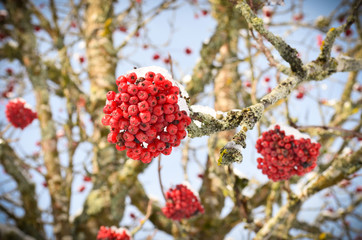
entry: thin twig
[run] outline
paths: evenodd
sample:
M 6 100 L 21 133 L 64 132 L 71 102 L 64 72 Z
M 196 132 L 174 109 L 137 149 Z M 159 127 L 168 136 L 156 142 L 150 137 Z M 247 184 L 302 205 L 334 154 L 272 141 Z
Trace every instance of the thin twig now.
M 141 230 L 146 221 L 148 220 L 152 213 L 152 200 L 149 200 L 147 207 L 146 214 L 144 218 L 140 221 L 140 225 L 139 225 L 132 230 L 131 235 L 133 236 L 140 230 Z
M 342 134 L 342 136 L 349 137 L 355 137 L 362 138 L 362 133 L 351 130 L 344 129 L 340 127 L 326 126 L 321 126 L 311 125 L 309 126 L 298 126 L 297 129 L 304 130 L 316 128 L 322 129 L 328 131 L 328 130 L 332 132 L 338 132 Z
M 189 181 L 187 171 L 187 165 L 189 158 L 188 156 L 190 143 L 190 137 L 185 144 L 183 149 L 182 150 L 182 165 L 184 173 L 184 178 L 187 183 Z
M 164 190 L 161 178 L 161 168 L 162 170 L 161 163 L 161 156 L 159 156 L 158 159 L 158 174 L 159 182 L 162 194 L 165 200 L 166 201 L 167 201 L 164 191 Z
M 2 137 L 9 128 L 10 130 L 11 125 L 10 122 L 0 133 L 0 137 Z

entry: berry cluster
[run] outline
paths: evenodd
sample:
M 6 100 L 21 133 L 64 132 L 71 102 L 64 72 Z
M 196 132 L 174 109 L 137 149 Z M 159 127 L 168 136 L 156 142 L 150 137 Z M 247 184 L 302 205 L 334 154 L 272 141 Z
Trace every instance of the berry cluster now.
M 171 81 L 167 80 L 162 74 L 149 71 L 142 77 L 138 77 L 134 72 L 118 77 L 117 82 L 119 94 L 112 91 L 107 93 L 107 103 L 102 111 L 106 114 L 102 119 L 102 124 L 106 126 L 110 125 L 111 130 L 107 138 L 108 142 L 116 144 L 116 148 L 120 151 L 127 150 L 127 156 L 135 160 L 140 160 L 145 163 L 149 163 L 155 157 L 159 156 L 160 153 L 167 155 L 171 154 L 172 148 L 180 145 L 180 141 L 185 138 L 187 134 L 185 128 L 192 122 L 186 111 L 181 111 L 178 102 L 180 92 L 179 87 L 173 86 Z
M 97 239 L 98 240 L 130 240 L 132 239 L 129 232 L 126 229 L 122 228 L 110 227 L 112 228 L 101 226 L 98 232 Z
M 15 99 L 10 101 L 9 101 L 7 105 L 6 104 L 6 109 L 5 113 L 8 120 L 14 127 L 23 129 L 29 125 L 36 117 L 37 119 L 37 113 L 32 111 L 29 107 L 26 106 L 26 102 L 24 100 L 20 99 Z
M 184 218 L 189 218 L 199 213 L 199 212 L 203 214 L 204 210 L 197 197 L 193 193 L 192 191 L 188 189 L 185 185 L 179 184 L 175 188 L 171 188 L 166 194 L 166 201 L 167 199 L 166 205 L 162 210 L 166 217 L 175 220 L 180 220 Z
M 301 138 L 299 139 L 294 139 L 294 135 L 286 135 L 285 131 L 281 130 L 279 125 L 276 125 L 274 129 L 263 133 L 261 138 L 257 139 L 256 147 L 257 151 L 265 158 L 257 158 L 258 165 L 257 167 L 262 170 L 262 173 L 267 175 L 269 179 L 276 181 L 289 179 L 292 175 L 297 175 L 301 176 L 315 168 L 320 146 L 320 143 L 312 143 L 310 139 Z

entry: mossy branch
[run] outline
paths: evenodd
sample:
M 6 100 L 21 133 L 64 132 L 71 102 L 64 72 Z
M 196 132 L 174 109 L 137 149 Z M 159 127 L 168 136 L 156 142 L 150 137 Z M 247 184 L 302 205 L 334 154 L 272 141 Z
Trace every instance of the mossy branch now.
M 334 185 L 343 179 L 347 178 L 350 175 L 354 173 L 359 170 L 362 166 L 362 147 L 356 151 L 349 156 L 336 158 L 332 163 L 322 174 L 315 178 L 304 188 L 301 198 L 304 199 L 316 193 L 321 190 L 329 187 Z
M 304 81 L 311 80 L 323 80 L 330 76 L 331 74 L 342 71 L 356 71 L 362 69 L 362 59 L 352 59 L 345 57 L 338 58 L 331 58 L 330 62 L 334 64 L 323 64 L 319 61 L 312 61 L 305 66 L 306 74 L 305 78 L 300 78 L 295 75 L 290 76 L 277 85 L 271 92 L 260 99 L 259 103 L 253 105 L 238 111 L 230 111 L 219 117 L 215 118 L 208 114 L 197 112 L 191 112 L 191 118 L 200 122 L 199 127 L 194 121 L 188 128 L 189 136 L 193 138 L 211 134 L 216 132 L 228 130 L 241 126 L 241 130 L 233 138 L 231 142 L 223 147 L 220 152 L 221 156 L 219 160 L 219 164 L 227 165 L 233 162 L 242 162 L 242 157 L 240 151 L 241 147 L 245 148 L 246 132 L 252 129 L 262 116 L 264 109 L 280 100 L 289 96 L 292 91 L 299 84 Z
M 236 5 L 237 10 L 238 8 L 243 16 L 249 24 L 265 38 L 271 43 L 280 54 L 283 59 L 288 62 L 290 66 L 292 71 L 299 77 L 304 78 L 306 74 L 303 68 L 303 64 L 301 60 L 298 56 L 298 51 L 289 45 L 280 37 L 275 35 L 266 29 L 264 26 L 263 20 L 257 16 L 246 2 L 243 0 Z
M 25 212 L 25 216 L 14 219 L 18 227 L 22 229 L 25 233 L 37 238 L 38 239 L 45 239 L 45 234 L 43 226 L 41 222 L 41 213 L 38 208 L 37 202 L 37 198 L 35 190 L 35 184 L 31 183 L 21 170 L 23 168 L 19 165 L 22 161 L 7 142 L 0 138 L 0 162 L 3 167 L 8 174 L 14 179 L 17 184 L 20 196 L 22 202 L 22 206 Z

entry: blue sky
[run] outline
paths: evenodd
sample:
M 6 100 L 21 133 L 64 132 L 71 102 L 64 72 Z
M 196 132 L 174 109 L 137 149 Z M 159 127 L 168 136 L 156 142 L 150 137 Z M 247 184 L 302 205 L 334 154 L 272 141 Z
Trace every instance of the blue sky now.
M 198 8 L 185 3 L 175 11 L 168 11 L 157 16 L 145 29 L 141 30 L 139 38 L 132 38 L 130 46 L 120 52 L 115 78 L 133 68 L 154 65 L 167 67 L 162 60 L 170 54 L 175 63 L 174 68 L 175 79 L 180 81 L 187 75 L 192 74 L 192 70 L 199 58 L 199 52 L 203 42 L 208 40 L 215 28 L 216 23 L 210 15 L 202 16 L 201 9 L 208 9 L 208 4 L 203 0 Z M 336 74 L 327 80 L 320 82 L 311 82 L 304 86 L 310 90 L 305 98 L 301 100 L 295 98 L 295 92 L 291 93 L 290 102 L 291 116 L 299 119 L 301 125 L 317 125 L 323 123 L 315 106 L 315 99 L 336 99 L 340 94 L 347 74 Z M 305 63 L 314 59 L 318 54 L 318 47 L 316 43 L 317 35 L 323 33 L 309 29 L 294 29 L 286 35 L 286 27 L 270 27 L 271 31 L 279 34 L 301 53 L 301 58 Z M 165 189 L 184 181 L 181 165 L 181 148 L 175 150 L 171 155 L 162 157 L 162 176 Z M 254 146 L 257 138 L 257 130 L 249 131 L 247 146 L 244 152 L 244 160 L 242 164 L 236 164 L 235 167 L 248 177 L 263 182 L 268 180 L 256 168 L 255 160 L 257 156 Z M 22 131 L 16 130 L 13 137 L 19 139 L 17 150 L 21 154 L 25 153 L 30 155 L 39 150 L 35 143 L 40 140 L 39 125 L 36 120 L 32 125 Z M 305 0 L 303 6 L 304 18 L 303 22 L 311 22 L 321 15 L 328 15 L 341 1 L 321 1 Z M 157 162 L 153 161 L 147 170 L 138 177 L 144 184 L 147 193 L 159 199 L 163 203 L 157 177 Z M 78 187 L 83 184 L 82 174 L 77 174 L 74 183 L 74 198 L 71 205 L 71 214 L 76 213 L 80 209 L 91 186 L 88 182 L 85 190 L 82 194 L 77 192 Z M 83 161 L 90 168 L 90 157 L 88 153 L 91 148 L 90 143 L 84 143 L 76 153 L 76 170 L 84 174 Z M 197 190 L 202 181 L 196 176 L 204 171 L 191 155 L 188 173 L 191 184 Z M 207 154 L 207 137 L 191 139 L 191 146 L 202 150 L 197 154 L 197 160 L 204 164 Z M 87 56 L 81 42 L 73 47 L 69 54 L 72 59 L 72 63 L 76 71 L 81 71 L 84 65 L 79 63 L 78 56 Z M 37 191 L 40 197 L 40 206 L 45 206 L 49 204 L 46 188 L 41 185 L 43 178 L 33 172 L 33 180 L 38 183 Z M 60 120 L 65 119 L 64 106 L 64 101 L 58 97 L 52 97 L 51 101 L 53 114 Z M 267 85 L 261 81 L 260 86 L 260 96 L 264 95 L 267 86 L 275 87 L 275 70 L 270 70 L 264 75 L 272 77 L 272 81 Z M 115 46 L 119 45 L 127 34 L 116 30 L 113 36 Z M 286 22 L 291 20 L 293 14 L 289 12 L 280 16 L 275 16 L 275 22 Z M 282 108 L 272 113 L 266 113 L 266 116 L 271 117 L 278 121 L 282 119 Z M 121 223 L 126 224 L 132 223 L 128 213 L 137 211 L 130 205 L 126 210 L 125 218 Z M 263 57 L 259 57 L 256 62 L 261 69 L 268 69 L 267 60 Z M 19 69 L 18 64 L 14 63 L 0 64 L 0 74 L 9 66 L 15 69 Z M 230 233 L 230 237 L 239 238 L 245 234 L 240 227 Z M 145 1 L 141 6 L 145 9 L 150 9 L 161 1 Z M 31 105 L 35 106 L 35 98 L 29 90 L 24 97 Z M 213 97 L 209 95 L 199 103 L 212 107 Z M 247 78 L 248 65 L 244 64 L 239 68 L 243 79 Z M 1 102 L 0 107 L 1 124 L 6 122 L 3 112 L 6 102 Z M 85 91 L 89 91 L 89 84 L 86 74 L 82 74 L 84 80 L 83 87 Z M 320 197 L 315 197 L 310 204 L 316 206 L 322 203 Z M 115 11 L 119 12 L 124 6 L 122 0 L 115 7 Z M 60 139 L 59 144 L 60 149 L 66 150 L 66 142 Z M 148 234 L 153 231 L 145 231 L 136 235 L 136 239 L 142 239 L 143 234 Z M 160 60 L 154 61 L 151 57 L 156 53 L 162 56 Z M 290 2 L 285 0 L 286 6 L 277 7 L 281 10 L 287 9 Z M 184 52 L 187 47 L 192 48 L 192 54 L 188 55 Z M 157 234 L 160 239 L 171 239 L 161 233 Z M 328 108 L 324 109 L 326 118 L 331 117 Z M 40 46 L 42 50 L 47 49 L 47 45 L 43 42 Z M 313 219 L 313 213 L 309 212 L 304 216 Z M 93 127 L 87 124 L 87 130 L 90 134 Z M 212 92 L 212 86 L 206 87 L 206 92 Z M 88 115 L 84 113 L 83 120 L 87 123 Z M 10 184 L 5 187 L 1 186 L 1 190 L 10 189 Z M 245 46 L 241 40 L 240 45 L 243 53 Z M 143 48 L 144 43 L 150 45 L 148 49 Z M 66 163 L 65 152 L 61 160 Z M 1 183 L 7 176 L 0 176 Z M 227 201 L 225 206 L 230 206 L 231 201 Z M 343 43 L 342 47 L 346 47 L 349 43 Z M 39 33 L 40 36 L 46 37 L 44 33 Z M 37 5 L 45 1 L 36 1 Z M 275 54 L 276 59 L 280 59 L 279 55 Z M 224 215 L 229 210 L 225 207 Z M 144 227 L 149 230 L 150 225 Z M 50 58 L 55 56 L 50 54 Z M 196 13 L 199 17 L 195 18 Z

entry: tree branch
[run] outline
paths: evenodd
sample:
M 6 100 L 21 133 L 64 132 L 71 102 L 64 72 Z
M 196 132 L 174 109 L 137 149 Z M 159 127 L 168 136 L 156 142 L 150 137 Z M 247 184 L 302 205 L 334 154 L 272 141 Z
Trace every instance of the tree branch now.
M 30 240 L 34 240 L 37 238 L 34 238 L 25 234 L 22 230 L 13 226 L 5 224 L 0 224 L 0 238 L 3 240 L 12 240 L 17 239 Z
M 340 157 L 334 160 L 330 166 L 320 175 L 312 180 L 304 189 L 300 197 L 304 199 L 324 189 L 334 185 L 343 179 L 354 173 L 359 170 L 362 166 L 362 147 L 356 151 L 349 156 Z
M 242 14 L 242 15 L 250 25 L 271 43 L 280 54 L 283 59 L 289 63 L 292 71 L 300 78 L 304 78 L 306 74 L 303 68 L 303 64 L 298 55 L 297 50 L 288 45 L 280 36 L 276 36 L 265 28 L 262 19 L 258 18 L 256 14 L 252 10 L 248 4 L 243 0 L 236 5 L 236 7 Z
M 45 239 L 45 235 L 43 226 L 41 222 L 41 214 L 38 208 L 35 187 L 34 183 L 30 183 L 30 180 L 26 178 L 21 170 L 21 166 L 18 165 L 21 161 L 19 157 L 5 140 L 0 139 L 0 162 L 5 169 L 8 174 L 10 174 L 17 184 L 20 193 L 22 204 L 25 214 L 23 217 L 15 219 L 18 227 L 20 227 L 26 233 L 39 239 Z

